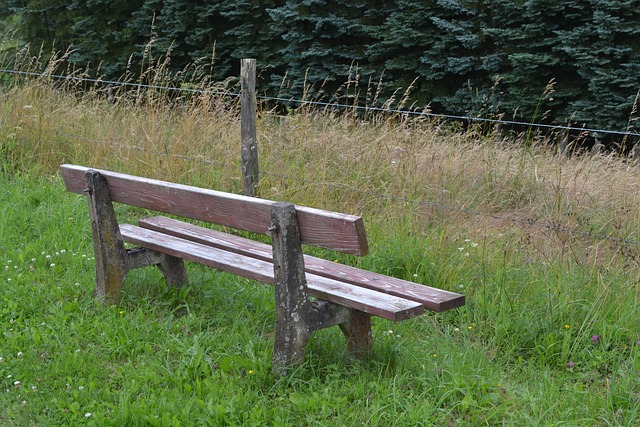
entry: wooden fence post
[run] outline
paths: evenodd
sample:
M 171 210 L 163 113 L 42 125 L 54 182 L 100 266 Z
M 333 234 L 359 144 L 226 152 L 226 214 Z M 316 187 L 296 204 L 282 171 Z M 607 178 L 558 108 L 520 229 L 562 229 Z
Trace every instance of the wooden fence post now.
M 245 195 L 254 197 L 259 180 L 257 139 L 256 134 L 256 112 L 257 106 L 255 85 L 256 79 L 256 59 L 241 59 L 241 136 L 242 152 L 241 156 Z

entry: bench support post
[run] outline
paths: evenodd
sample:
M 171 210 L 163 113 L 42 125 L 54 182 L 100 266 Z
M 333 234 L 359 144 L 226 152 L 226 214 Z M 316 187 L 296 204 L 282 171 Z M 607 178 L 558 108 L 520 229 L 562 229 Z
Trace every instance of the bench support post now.
M 370 315 L 363 312 L 351 309 L 349 319 L 345 322 L 339 325 L 345 337 L 348 350 L 357 358 L 362 359 L 367 358 L 370 352 L 373 339 L 372 336 Z
M 96 283 L 95 296 L 101 303 L 115 303 L 122 283 L 128 271 L 126 263 L 126 253 L 110 196 L 107 181 L 98 171 L 88 170 L 85 175 L 88 197 L 96 268 Z
M 160 261 L 157 265 L 164 276 L 168 286 L 173 287 L 180 287 L 188 285 L 188 278 L 183 259 L 166 254 L 160 254 Z
M 276 316 L 276 325 L 273 360 L 273 372 L 279 376 L 284 375 L 290 366 L 304 362 L 304 351 L 311 333 L 309 325 L 309 316 L 310 304 L 308 296 L 304 268 L 304 263 L 299 229 L 294 205 L 290 203 L 278 202 L 273 205 L 271 210 L 272 230 L 273 262 L 275 282 Z
M 276 313 L 276 327 L 274 345 L 273 370 L 276 375 L 283 376 L 289 368 L 304 361 L 305 348 L 312 333 L 316 330 L 336 325 L 340 327 L 345 336 L 348 349 L 358 358 L 365 358 L 369 353 L 372 340 L 370 315 L 356 310 L 322 300 L 309 301 L 304 268 L 304 260 L 295 208 L 291 203 L 280 202 L 274 204 L 271 209 L 273 260 L 275 283 Z
M 104 304 L 116 302 L 122 284 L 129 270 L 150 265 L 157 265 L 164 275 L 169 286 L 180 286 L 187 283 L 187 276 L 182 259 L 144 249 L 126 250 L 122 238 L 111 198 L 107 181 L 97 170 L 86 170 L 85 177 L 92 231 L 96 269 L 96 282 L 95 297 Z

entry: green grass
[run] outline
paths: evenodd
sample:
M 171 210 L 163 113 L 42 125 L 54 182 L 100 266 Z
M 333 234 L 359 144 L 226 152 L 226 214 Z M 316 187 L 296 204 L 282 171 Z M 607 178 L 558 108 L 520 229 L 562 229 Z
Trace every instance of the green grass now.
M 437 236 L 407 242 L 401 249 L 391 241 L 383 243 L 363 266 L 399 276 L 416 275 L 460 290 L 468 296 L 468 306 L 452 312 L 428 315 L 398 325 L 378 318 L 374 324 L 375 351 L 370 361 L 355 361 L 345 352 L 338 330 L 317 332 L 310 344 L 306 363 L 291 375 L 278 381 L 270 372 L 274 323 L 272 290 L 250 281 L 189 265 L 192 285 L 180 291 L 165 289 L 160 273 L 151 268 L 130 273 L 120 304 L 105 309 L 93 300 L 93 265 L 85 198 L 67 193 L 58 179 L 24 174 L 2 181 L 0 323 L 3 339 L 0 347 L 1 425 L 363 425 L 634 425 L 639 421 L 638 376 L 640 354 L 637 311 L 633 301 L 634 286 L 619 295 L 624 283 L 616 283 L 617 272 L 595 276 L 550 265 L 544 274 L 540 266 L 522 265 L 520 260 L 501 258 L 486 247 L 462 241 L 473 254 L 467 257 L 459 248 L 433 247 Z M 120 209 L 121 218 L 138 214 Z
M 117 306 L 101 307 L 94 299 L 93 253 L 85 198 L 65 191 L 56 171 L 61 162 L 71 162 L 236 192 L 240 192 L 239 127 L 235 108 L 212 99 L 195 99 L 182 110 L 171 109 L 156 99 L 136 100 L 123 93 L 114 106 L 102 101 L 97 92 L 81 96 L 47 82 L 35 81 L 0 89 L 0 426 L 85 425 L 169 426 L 174 425 L 426 425 L 556 425 L 581 426 L 638 425 L 640 418 L 639 250 L 635 244 L 544 228 L 543 223 L 638 241 L 640 179 L 633 163 L 610 156 L 560 158 L 544 143 L 521 149 L 517 141 L 499 140 L 497 135 L 446 133 L 439 124 L 377 119 L 365 124 L 347 116 L 302 112 L 283 119 L 264 111 L 259 119 L 262 179 L 259 190 L 263 197 L 364 215 L 372 253 L 363 259 L 320 251 L 325 256 L 368 269 L 465 294 L 466 307 L 395 324 L 382 319 L 373 320 L 374 350 L 369 361 L 354 360 L 346 351 L 337 327 L 315 333 L 308 347 L 305 365 L 280 380 L 271 374 L 274 321 L 273 288 L 189 263 L 190 286 L 181 290 L 166 289 L 161 273 L 150 267 L 130 273 Z M 121 221 L 135 220 L 143 211 L 117 206 Z

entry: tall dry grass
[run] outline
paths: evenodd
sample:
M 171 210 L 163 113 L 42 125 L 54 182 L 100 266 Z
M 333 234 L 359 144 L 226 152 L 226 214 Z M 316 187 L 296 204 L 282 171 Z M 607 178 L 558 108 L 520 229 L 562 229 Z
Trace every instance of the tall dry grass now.
M 564 255 L 574 262 L 598 264 L 620 261 L 625 267 L 637 272 L 640 262 L 637 245 L 621 243 L 618 239 L 640 241 L 640 199 L 638 166 L 623 157 L 602 154 L 567 157 L 558 155 L 555 148 L 542 138 L 531 140 L 530 135 L 510 136 L 473 128 L 459 132 L 436 120 L 369 114 L 363 119 L 347 114 L 303 108 L 284 117 L 271 110 L 259 111 L 258 129 L 261 181 L 257 192 L 263 197 L 361 214 L 382 235 L 400 225 L 401 232 L 420 236 L 435 228 L 446 229 L 446 238 L 453 241 L 462 236 L 478 241 L 509 236 L 518 251 L 525 251 L 532 260 L 544 262 Z M 181 94 L 155 89 L 126 90 L 97 87 L 80 89 L 76 81 L 58 82 L 45 78 L 20 79 L 0 89 L 0 133 L 5 175 L 33 170 L 35 166 L 48 174 L 54 174 L 60 163 L 69 162 L 235 192 L 241 191 L 239 102 L 206 92 Z M 195 88 L 218 90 L 219 86 L 194 83 Z M 158 84 L 158 77 L 148 77 Z

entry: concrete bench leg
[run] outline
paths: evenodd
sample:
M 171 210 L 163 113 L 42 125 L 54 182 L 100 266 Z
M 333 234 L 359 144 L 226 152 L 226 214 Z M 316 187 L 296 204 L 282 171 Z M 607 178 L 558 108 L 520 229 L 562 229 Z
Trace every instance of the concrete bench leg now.
M 167 285 L 171 287 L 177 287 L 179 288 L 188 284 L 188 276 L 184 265 L 184 261 L 180 258 L 178 258 L 165 254 L 161 254 L 158 267 L 163 274 L 165 278 Z
M 311 334 L 309 319 L 310 304 L 307 291 L 301 242 L 295 209 L 294 205 L 289 203 L 275 203 L 272 208 L 272 239 L 274 266 L 276 310 L 276 325 L 273 362 L 273 370 L 276 375 L 283 376 L 289 368 L 303 362 L 305 348 Z
M 187 274 L 182 259 L 148 250 L 142 248 L 130 250 L 125 249 L 111 198 L 107 181 L 98 171 L 88 170 L 85 174 L 86 190 L 88 194 L 89 211 L 91 222 L 96 268 L 96 284 L 95 297 L 104 304 L 117 302 L 119 292 L 128 272 L 132 269 L 144 267 L 151 265 L 157 265 L 165 277 L 169 286 L 182 286 L 188 283 Z
M 275 203 L 272 207 L 272 238 L 275 282 L 276 316 L 276 327 L 274 344 L 273 371 L 278 376 L 284 375 L 288 370 L 304 361 L 305 348 L 312 333 L 316 330 L 335 325 L 339 325 L 346 338 L 347 347 L 357 358 L 365 358 L 369 353 L 372 341 L 370 315 L 365 313 L 342 306 L 319 300 L 311 302 L 308 295 L 304 269 L 304 260 L 294 204 L 286 203 Z
M 126 263 L 126 253 L 110 196 L 107 181 L 100 173 L 94 170 L 88 170 L 85 175 L 88 197 L 96 267 L 96 282 L 95 297 L 103 303 L 115 303 L 121 286 L 128 271 Z
M 363 359 L 367 358 L 370 353 L 373 339 L 371 329 L 371 317 L 369 314 L 355 310 L 350 310 L 350 315 L 348 321 L 339 325 L 340 328 L 345 336 L 347 348 L 356 358 Z

